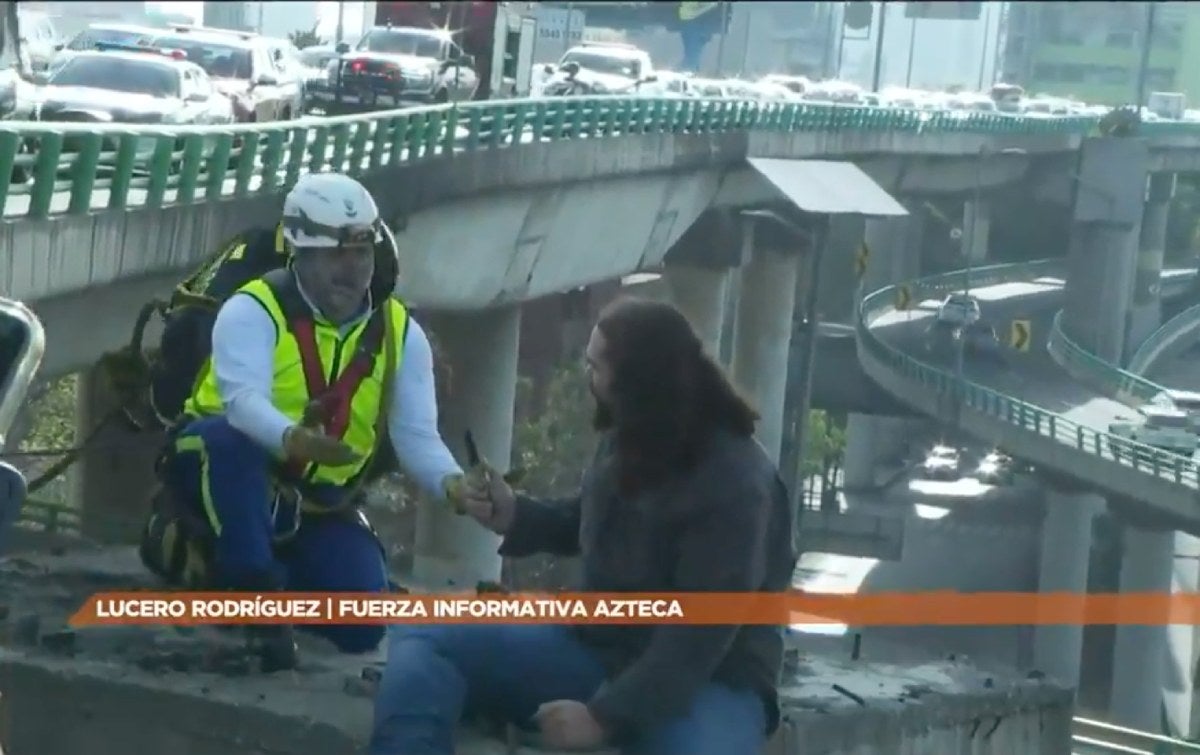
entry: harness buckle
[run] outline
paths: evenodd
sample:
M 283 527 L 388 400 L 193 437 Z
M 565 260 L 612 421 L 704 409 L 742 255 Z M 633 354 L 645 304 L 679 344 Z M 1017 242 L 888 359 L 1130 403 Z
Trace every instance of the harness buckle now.
M 302 521 L 302 502 L 303 498 L 299 490 L 294 486 L 277 483 L 274 488 L 274 494 L 271 501 L 271 521 L 274 532 L 273 537 L 274 542 L 278 544 L 287 542 L 294 538 L 300 529 Z M 281 520 L 280 515 L 286 511 L 286 507 L 290 508 L 291 514 L 290 527 L 283 532 L 278 531 Z

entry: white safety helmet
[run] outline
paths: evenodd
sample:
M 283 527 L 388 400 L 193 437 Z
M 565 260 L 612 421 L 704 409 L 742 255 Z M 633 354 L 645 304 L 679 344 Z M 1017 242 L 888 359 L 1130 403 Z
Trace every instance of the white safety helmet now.
M 336 247 L 344 243 L 356 243 L 377 242 L 381 237 L 379 212 L 376 204 L 368 191 L 357 181 L 345 175 L 336 173 L 319 173 L 302 175 L 284 201 L 282 224 L 284 237 L 294 249 Z

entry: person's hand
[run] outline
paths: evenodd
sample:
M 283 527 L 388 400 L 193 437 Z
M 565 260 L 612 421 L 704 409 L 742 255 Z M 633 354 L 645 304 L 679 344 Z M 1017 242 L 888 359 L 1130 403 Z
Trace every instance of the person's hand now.
M 359 461 L 362 457 L 344 442 L 326 435 L 321 430 L 294 424 L 286 430 L 283 437 L 283 451 L 289 459 L 330 466 L 343 466 Z
M 499 534 L 507 532 L 515 516 L 515 494 L 505 478 L 484 462 L 469 469 L 465 475 L 451 475 L 442 483 L 448 499 L 453 503 L 458 513 L 469 515 L 485 527 Z
M 585 703 L 572 700 L 557 700 L 542 704 L 534 715 L 534 720 L 538 723 L 542 737 L 542 746 L 549 749 L 584 750 L 598 747 L 605 743 L 606 736 L 605 731 L 592 715 Z

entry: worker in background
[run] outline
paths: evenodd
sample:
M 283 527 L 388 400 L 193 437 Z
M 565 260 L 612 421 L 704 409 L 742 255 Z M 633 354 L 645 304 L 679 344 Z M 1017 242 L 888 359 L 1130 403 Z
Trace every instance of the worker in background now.
M 220 307 L 212 332 L 212 353 L 184 407 L 185 418 L 165 459 L 161 475 L 174 496 L 202 514 L 213 534 L 211 559 L 214 585 L 220 589 L 379 592 L 389 589 L 384 552 L 360 508 L 361 482 L 385 434 L 401 464 L 425 492 L 441 500 L 462 501 L 465 476 L 439 435 L 431 347 L 425 333 L 395 296 L 377 297 L 370 292 L 381 220 L 374 200 L 359 182 L 340 174 L 313 174 L 302 177 L 285 199 L 281 231 L 291 254 L 289 265 L 249 282 Z M 254 627 L 251 634 L 266 671 L 294 667 L 297 658 L 291 627 Z M 365 652 L 377 647 L 385 628 L 369 626 L 313 626 L 344 652 Z
M 494 472 L 468 484 L 467 512 L 504 538 L 499 552 L 510 558 L 541 552 L 582 557 L 583 590 L 598 592 L 777 592 L 789 590 L 796 560 L 791 509 L 783 481 L 753 432 L 757 414 L 740 398 L 681 313 L 667 304 L 625 299 L 607 307 L 593 330 L 586 352 L 601 444 L 578 494 L 557 501 L 518 495 Z M 783 629 L 777 626 L 659 626 L 432 625 L 393 627 L 386 668 L 377 697 L 370 755 L 453 755 L 455 728 L 465 711 L 539 730 L 546 750 L 585 750 L 605 745 L 640 755 L 749 755 L 759 752 L 779 722 L 777 691 L 783 656 Z

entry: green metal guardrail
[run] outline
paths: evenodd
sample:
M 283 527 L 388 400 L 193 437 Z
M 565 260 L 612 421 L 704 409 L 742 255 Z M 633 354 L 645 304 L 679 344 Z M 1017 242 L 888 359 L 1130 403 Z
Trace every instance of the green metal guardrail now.
M 960 396 L 963 404 L 974 410 L 1114 463 L 1129 467 L 1138 472 L 1191 488 L 1200 488 L 1200 473 L 1192 460 L 1079 424 L 1059 414 L 1014 398 L 968 380 L 960 380 L 953 374 L 918 360 L 881 340 L 871 331 L 870 324 L 874 318 L 892 305 L 901 286 L 907 286 L 915 302 L 933 295 L 965 289 L 966 271 L 957 271 L 912 282 L 888 286 L 866 296 L 860 304 L 856 327 L 860 342 L 869 353 L 903 377 L 915 381 L 937 395 Z M 995 266 L 970 271 L 970 280 L 973 287 L 994 283 L 1035 279 L 1056 267 L 1056 260 Z
M 1047 345 L 1048 349 L 1055 361 L 1074 377 L 1092 385 L 1103 395 L 1108 395 L 1131 406 L 1136 406 L 1151 400 L 1155 396 L 1165 390 L 1165 388 L 1139 375 L 1107 362 L 1070 339 L 1061 326 L 1062 311 L 1055 315 Z
M 1157 352 L 1161 347 L 1174 339 L 1179 332 L 1195 327 L 1200 321 L 1200 305 L 1195 305 L 1182 311 L 1165 322 L 1146 339 L 1138 348 L 1130 359 L 1129 371 L 1140 374 L 1148 371 Z
M 603 97 L 506 100 L 460 103 L 338 117 L 231 126 L 193 126 L 12 122 L 0 126 L 0 176 L 14 176 L 18 181 L 0 184 L 0 211 L 15 194 L 30 195 L 26 217 L 43 218 L 50 214 L 54 195 L 68 192 L 67 214 L 81 214 L 99 209 L 156 208 L 169 202 L 181 204 L 280 191 L 291 185 L 302 172 L 332 170 L 358 174 L 438 155 L 485 150 L 517 142 L 605 137 L 652 133 L 703 133 L 748 130 L 788 132 L 813 131 L 881 131 L 939 135 L 964 133 L 990 135 L 1090 134 L 1097 128 L 1098 117 L 1028 117 L 997 113 L 905 110 L 817 103 L 786 103 L 607 96 Z M 1200 136 L 1200 124 L 1157 122 L 1143 125 L 1148 137 Z M 95 206 L 98 189 L 110 192 L 103 207 Z M 136 203 L 130 192 L 145 191 Z
M 1190 753 L 1200 753 L 1200 744 L 1193 743 L 1164 736 L 1126 728 L 1088 718 L 1074 718 L 1072 729 L 1072 755 L 1186 755 Z

